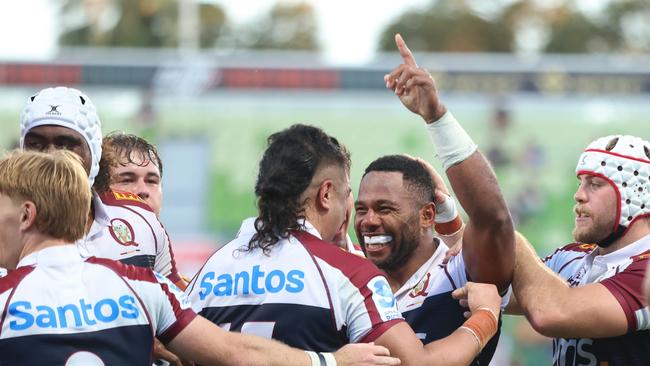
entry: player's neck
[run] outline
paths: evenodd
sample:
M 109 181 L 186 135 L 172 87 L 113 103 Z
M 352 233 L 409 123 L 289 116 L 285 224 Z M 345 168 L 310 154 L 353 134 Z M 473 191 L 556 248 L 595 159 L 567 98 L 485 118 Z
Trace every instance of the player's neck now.
M 650 227 L 647 220 L 640 220 L 633 223 L 629 228 L 625 235 L 616 241 L 606 248 L 599 248 L 599 254 L 604 255 L 612 253 L 625 247 L 639 240 L 645 236 L 650 234 Z
M 388 280 L 394 293 L 401 288 L 421 267 L 424 263 L 428 261 L 435 252 L 438 247 L 438 242 L 431 236 L 424 236 L 421 240 L 418 246 L 405 264 L 394 270 L 388 270 L 384 271 L 388 274 Z
M 18 258 L 18 262 L 27 256 L 34 253 L 39 251 L 50 247 L 66 245 L 70 245 L 72 243 L 68 243 L 64 240 L 51 237 L 51 236 L 39 233 L 31 233 L 26 236 L 25 240 L 25 244 L 22 249 Z

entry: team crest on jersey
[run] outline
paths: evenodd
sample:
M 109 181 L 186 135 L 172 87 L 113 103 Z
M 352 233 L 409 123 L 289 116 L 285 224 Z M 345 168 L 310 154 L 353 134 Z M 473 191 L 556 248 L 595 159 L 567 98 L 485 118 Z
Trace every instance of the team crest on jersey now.
M 413 298 L 420 296 L 426 297 L 428 294 L 427 290 L 430 279 L 430 273 L 427 273 L 425 277 L 413 288 L 409 294 L 410 297 Z
M 127 221 L 123 219 L 118 218 L 111 220 L 109 230 L 111 235 L 116 241 L 122 245 L 129 246 L 139 246 L 135 241 L 135 235 L 134 231 L 132 227 Z

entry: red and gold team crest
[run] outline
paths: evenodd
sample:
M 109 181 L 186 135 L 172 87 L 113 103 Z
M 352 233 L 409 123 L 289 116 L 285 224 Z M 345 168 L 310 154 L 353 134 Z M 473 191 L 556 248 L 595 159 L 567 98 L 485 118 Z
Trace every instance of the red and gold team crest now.
M 127 246 L 139 246 L 135 241 L 135 235 L 134 231 L 132 227 L 127 221 L 123 219 L 118 218 L 111 220 L 109 230 L 111 235 L 116 241 L 122 245 Z
M 425 278 L 418 283 L 411 291 L 409 294 L 410 297 L 414 298 L 418 296 L 422 296 L 425 297 L 429 294 L 426 290 L 428 286 L 430 278 L 430 273 L 427 273 Z

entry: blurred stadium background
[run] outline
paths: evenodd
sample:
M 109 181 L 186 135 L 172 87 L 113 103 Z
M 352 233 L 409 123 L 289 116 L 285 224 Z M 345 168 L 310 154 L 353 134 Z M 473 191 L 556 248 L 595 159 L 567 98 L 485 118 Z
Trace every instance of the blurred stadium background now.
M 520 231 L 529 237 L 542 255 L 571 240 L 573 193 L 576 184 L 574 169 L 580 150 L 596 136 L 618 133 L 650 137 L 650 56 L 650 4 L 646 1 L 566 1 L 504 0 L 491 2 L 438 0 L 417 2 L 415 8 L 401 5 L 375 37 L 372 56 L 360 62 L 336 62 L 324 54 L 318 1 L 263 2 L 254 18 L 242 23 L 230 18 L 228 1 L 120 0 L 41 1 L 56 15 L 53 51 L 45 57 L 6 57 L 0 60 L 0 115 L 3 125 L 0 148 L 4 150 L 17 146 L 19 113 L 27 97 L 44 86 L 67 85 L 84 90 L 97 105 L 105 133 L 119 129 L 144 136 L 159 145 L 164 163 L 164 206 L 162 219 L 173 237 L 178 264 L 188 274 L 193 274 L 205 257 L 235 234 L 242 219 L 255 214 L 254 184 L 258 162 L 268 134 L 298 122 L 318 125 L 348 145 L 354 158 L 351 179 L 355 193 L 364 167 L 380 154 L 405 153 L 426 158 L 439 168 L 420 120 L 402 107 L 397 98 L 384 88 L 383 75 L 401 62 L 392 45 L 392 34 L 400 31 L 415 52 L 418 62 L 435 76 L 445 101 L 492 162 Z M 501 354 L 492 365 L 550 365 L 550 341 L 538 337 L 521 321 L 507 316 Z M 382 2 L 362 1 L 354 7 L 382 6 Z

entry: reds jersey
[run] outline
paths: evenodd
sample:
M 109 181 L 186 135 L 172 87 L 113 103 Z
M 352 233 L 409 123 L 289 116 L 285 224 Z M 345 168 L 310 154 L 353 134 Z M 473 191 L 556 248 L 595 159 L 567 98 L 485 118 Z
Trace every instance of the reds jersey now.
M 186 290 L 190 297 L 195 311 L 223 328 L 276 339 L 298 348 L 317 351 L 333 351 L 348 343 L 373 341 L 394 325 L 403 320 L 395 305 L 395 300 L 385 277 L 370 261 L 347 252 L 330 243 L 322 241 L 319 234 L 311 224 L 305 223 L 307 231 L 295 232 L 289 239 L 283 240 L 274 245 L 268 255 L 258 248 L 250 252 L 239 250 L 246 247 L 254 232 L 253 218 L 245 221 L 237 237 L 214 254 L 195 277 Z
M 0 365 L 151 365 L 154 334 L 164 343 L 171 341 L 196 315 L 191 309 L 187 298 L 170 281 L 148 269 L 125 265 L 111 260 L 94 258 L 83 259 L 74 245 L 65 245 L 43 249 L 22 259 L 16 269 L 0 280 L 0 306 L 5 309 L 0 322 Z
M 452 291 L 465 285 L 469 281 L 462 253 L 451 258 L 447 264 L 441 264 L 448 248 L 440 239 L 434 238 L 438 243 L 438 247 L 434 253 L 395 293 L 398 309 L 421 340 L 426 344 L 432 341 L 446 337 L 452 333 L 466 321 L 463 314 L 466 309 L 460 306 L 458 300 L 453 299 L 451 295 Z M 488 343 L 471 365 L 488 365 L 495 351 L 500 333 L 500 330 Z M 507 299 L 503 299 L 503 305 L 507 304 Z
M 619 302 L 628 320 L 628 333 L 622 336 L 597 339 L 582 338 L 578 339 L 555 338 L 553 343 L 554 365 L 561 366 L 603 365 L 614 366 L 633 366 L 650 365 L 650 313 L 643 299 L 642 285 L 650 253 L 650 234 L 640 240 L 614 252 L 604 255 L 597 255 L 597 246 L 590 244 L 571 244 L 558 249 L 544 260 L 547 266 L 560 275 L 571 287 L 575 287 L 598 282 L 605 286 Z
M 96 257 L 117 260 L 123 263 L 149 268 L 169 278 L 172 282 L 177 283 L 180 279 L 174 259 L 169 238 L 164 228 L 148 205 L 135 194 L 117 191 L 110 191 L 100 195 L 93 193 L 94 221 L 88 233 L 76 243 L 84 257 Z

